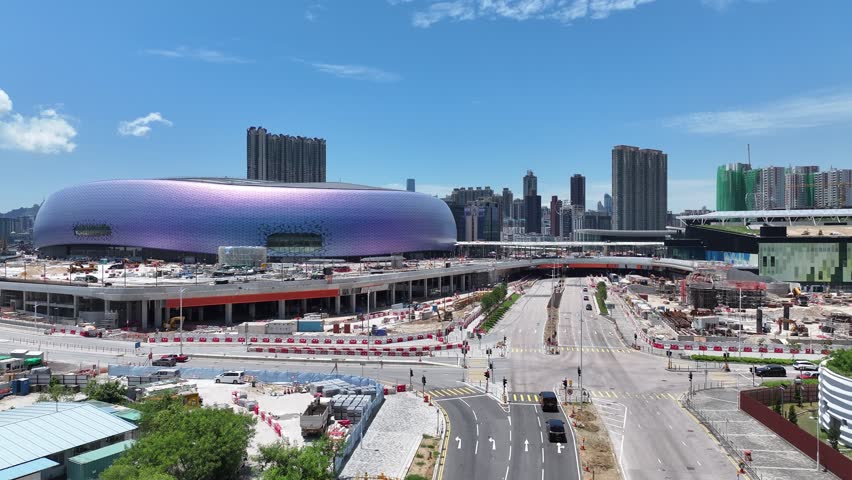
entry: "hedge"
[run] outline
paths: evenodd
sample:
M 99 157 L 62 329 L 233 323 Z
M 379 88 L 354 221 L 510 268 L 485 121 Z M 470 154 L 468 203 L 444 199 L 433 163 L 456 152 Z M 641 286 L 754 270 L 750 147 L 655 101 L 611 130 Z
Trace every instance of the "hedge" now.
M 796 360 L 791 359 L 777 358 L 740 357 L 732 355 L 726 360 L 730 363 L 759 364 L 793 365 Z M 724 356 L 695 354 L 690 356 L 692 360 L 700 361 L 724 363 L 725 361 Z M 815 362 L 811 361 L 811 363 L 817 364 L 820 362 Z
M 490 331 L 511 307 L 521 295 L 517 293 L 513 294 L 487 316 L 483 326 L 486 332 Z

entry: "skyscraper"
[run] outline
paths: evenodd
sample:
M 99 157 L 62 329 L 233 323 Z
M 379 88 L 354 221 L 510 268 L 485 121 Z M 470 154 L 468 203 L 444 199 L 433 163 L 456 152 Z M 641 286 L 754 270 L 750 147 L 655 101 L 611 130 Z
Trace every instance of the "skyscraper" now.
M 557 196 L 553 195 L 551 198 L 549 211 L 550 215 L 550 234 L 555 237 L 561 237 L 561 227 L 560 216 L 562 209 L 563 202 L 559 200 Z
M 526 233 L 542 233 L 541 222 L 541 198 L 537 193 L 537 179 L 532 170 L 528 170 L 526 175 L 523 179 L 524 206 L 525 216 Z
M 504 187 L 502 191 L 502 202 L 503 214 L 504 218 L 514 218 L 512 213 L 513 199 L 513 193 L 508 187 Z
M 604 194 L 604 208 L 607 213 L 611 215 L 612 215 L 613 207 L 613 200 L 611 195 L 607 193 L 608 194 Z
M 612 227 L 617 230 L 663 230 L 666 225 L 667 203 L 667 154 L 659 150 L 646 149 L 630 146 L 618 145 L 612 149 L 612 188 L 613 204 Z
M 730 163 L 732 164 L 722 165 L 717 169 L 716 190 L 716 210 L 721 211 L 737 211 L 746 210 L 747 203 L 746 178 L 745 172 L 751 171 L 751 165 L 743 163 Z
M 574 174 L 570 179 L 570 200 L 572 205 L 579 206 L 584 209 L 586 204 L 586 178 L 580 174 Z
M 537 178 L 534 174 L 532 170 L 528 170 L 526 175 L 523 178 L 523 197 L 533 196 L 537 194 Z
M 406 182 L 406 190 L 409 192 L 414 192 L 416 191 L 415 184 L 415 179 L 413 178 L 408 178 Z
M 785 209 L 785 196 L 786 170 L 782 167 L 767 167 L 759 170 L 757 176 L 754 194 L 755 198 L 755 208 L 759 210 Z
M 814 193 L 815 201 L 815 208 L 848 208 L 852 207 L 852 170 L 848 169 L 832 169 L 814 174 L 815 191 Z
M 262 127 L 250 127 L 247 131 L 247 178 L 257 180 L 268 180 L 289 183 L 303 183 L 326 182 L 326 140 L 319 138 L 312 138 L 297 136 L 270 134 Z

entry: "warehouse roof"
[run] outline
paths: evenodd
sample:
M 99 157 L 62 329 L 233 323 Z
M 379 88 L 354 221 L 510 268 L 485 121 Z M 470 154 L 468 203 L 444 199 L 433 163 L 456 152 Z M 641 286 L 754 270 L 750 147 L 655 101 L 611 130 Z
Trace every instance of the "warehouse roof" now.
M 57 462 L 44 458 L 39 458 L 39 459 L 17 465 L 16 466 L 0 470 L 0 480 L 13 480 L 33 474 L 53 467 L 59 465 Z
M 68 461 L 80 464 L 86 464 L 112 456 L 123 452 L 131 447 L 135 441 L 133 440 L 125 440 L 127 441 L 120 442 L 98 449 L 94 450 L 69 458 Z
M 25 407 L 0 412 L 0 438 L 11 441 L 17 448 L 11 449 L 0 449 L 0 472 L 8 468 L 116 435 L 135 430 L 136 426 L 88 404 L 44 402 Z

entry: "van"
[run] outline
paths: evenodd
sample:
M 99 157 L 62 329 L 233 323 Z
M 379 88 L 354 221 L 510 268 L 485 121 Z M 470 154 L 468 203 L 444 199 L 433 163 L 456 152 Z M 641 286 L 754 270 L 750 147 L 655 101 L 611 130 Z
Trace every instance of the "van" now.
M 544 391 L 539 394 L 542 411 L 547 411 L 558 412 L 559 410 L 558 405 L 558 399 L 555 393 L 551 391 Z
M 245 379 L 244 371 L 227 371 L 217 375 L 214 379 L 215 383 L 224 383 L 239 384 L 244 383 Z
M 180 378 L 180 369 L 168 368 L 166 369 L 161 369 L 151 374 L 151 377 L 157 381 L 176 378 Z

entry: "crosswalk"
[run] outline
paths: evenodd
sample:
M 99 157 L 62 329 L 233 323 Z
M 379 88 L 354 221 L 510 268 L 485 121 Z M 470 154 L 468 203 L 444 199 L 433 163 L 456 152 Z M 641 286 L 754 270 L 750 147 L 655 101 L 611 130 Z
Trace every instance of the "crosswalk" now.
M 481 392 L 469 387 L 458 387 L 454 388 L 435 389 L 429 391 L 426 393 L 435 398 L 445 398 L 460 397 L 483 394 Z
M 485 372 L 488 368 L 488 359 L 479 357 L 477 358 L 470 358 L 467 360 L 468 368 L 468 374 L 469 382 L 475 384 L 480 383 L 485 383 L 486 379 L 485 376 Z
M 637 399 L 649 401 L 657 401 L 662 400 L 673 401 L 677 401 L 677 396 L 669 393 L 645 392 L 621 392 L 609 390 L 598 390 L 588 389 L 587 391 L 590 398 L 609 399 Z M 508 397 L 509 403 L 528 404 L 538 404 L 540 399 L 539 393 L 517 392 L 509 392 Z M 562 392 L 558 392 L 561 398 Z
M 602 347 L 582 347 L 582 351 L 585 353 L 633 353 L 635 350 L 628 348 Z M 532 346 L 530 347 L 513 347 L 509 350 L 514 353 L 526 353 L 545 352 L 545 346 Z M 555 348 L 562 352 L 580 352 L 581 348 L 573 346 L 560 346 Z

